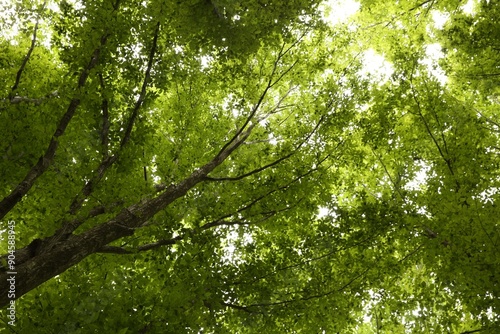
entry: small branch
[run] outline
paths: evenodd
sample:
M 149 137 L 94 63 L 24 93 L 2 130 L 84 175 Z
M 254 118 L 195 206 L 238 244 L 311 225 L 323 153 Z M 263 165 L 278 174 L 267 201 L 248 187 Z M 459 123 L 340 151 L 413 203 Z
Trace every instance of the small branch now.
M 327 160 L 330 155 L 328 155 L 320 161 L 319 162 L 316 167 L 297 177 L 286 184 L 284 185 L 271 190 L 264 194 L 253 200 L 249 203 L 236 211 L 236 213 L 240 213 L 251 208 L 254 205 L 260 201 L 276 192 L 284 190 L 291 186 L 293 184 L 300 181 L 300 180 L 313 172 L 317 170 L 322 163 Z M 233 215 L 234 214 L 228 214 L 222 217 L 220 218 L 222 219 L 227 218 Z
M 10 100 L 12 101 L 14 97 L 14 94 L 18 87 L 21 79 L 21 77 L 26 66 L 35 47 L 36 42 L 37 38 L 37 33 L 39 25 L 40 14 L 38 15 L 37 16 L 36 23 L 34 28 L 32 40 L 31 45 L 19 69 L 17 73 L 15 82 L 11 89 Z M 45 0 L 40 11 L 40 12 L 44 10 L 47 3 Z
M 58 96 L 58 92 L 57 90 L 48 94 L 44 97 L 38 98 L 32 98 L 25 96 L 21 96 L 17 95 L 13 96 L 9 99 L 2 99 L 1 101 L 5 103 L 16 104 L 27 103 L 31 103 L 37 106 L 43 103 L 43 101 L 52 97 L 56 97 Z
M 255 204 L 266 197 L 278 191 L 284 190 L 291 186 L 293 184 L 300 181 L 300 180 L 319 169 L 319 166 L 330 157 L 330 154 L 329 154 L 319 161 L 316 167 L 309 170 L 303 174 L 300 175 L 288 183 L 284 185 L 274 189 L 259 197 L 255 199 L 247 205 L 237 211 L 238 213 L 248 209 Z
M 53 234 L 57 240 L 64 238 L 72 233 L 80 226 L 85 222 L 90 219 L 105 213 L 109 212 L 113 209 L 119 206 L 123 205 L 123 201 L 118 201 L 106 206 L 102 205 L 92 208 L 86 216 L 73 219 L 73 220 L 63 223 L 61 228 Z
M 222 11 L 220 10 L 218 6 L 215 2 L 211 0 L 207 0 L 213 8 L 213 10 L 214 14 L 218 16 L 220 19 L 224 20 L 225 18 Z
M 281 162 L 289 158 L 294 154 L 297 152 L 295 150 L 287 155 L 271 163 L 259 168 L 245 174 L 235 177 L 228 177 L 216 178 L 208 177 L 208 176 L 204 179 L 207 181 L 237 181 L 250 176 L 258 173 L 262 171 L 275 166 Z
M 158 248 L 163 246 L 172 245 L 183 239 L 183 236 L 178 236 L 171 239 L 165 239 L 152 243 L 143 245 L 131 250 L 130 249 L 126 249 L 122 247 L 116 246 L 104 246 L 100 248 L 97 252 L 98 253 L 122 254 L 133 254 L 141 252 L 147 251 Z
M 357 280 L 365 275 L 371 268 L 372 267 L 369 267 L 357 275 L 353 277 L 345 284 L 344 285 L 337 289 L 332 290 L 322 294 L 314 295 L 302 298 L 304 300 L 314 299 L 322 297 L 338 292 L 340 292 L 346 289 L 350 286 Z
M 405 256 L 397 262 L 399 262 L 399 263 L 403 262 L 410 257 L 415 254 L 421 249 L 424 244 L 425 243 L 421 243 L 421 244 Z
M 445 135 L 443 131 L 443 125 L 442 125 L 437 113 L 433 104 L 430 108 L 430 112 L 431 111 L 438 126 L 440 130 L 440 136 L 443 143 L 444 153 L 445 151 L 447 156 L 451 155 L 449 153 L 448 146 L 446 140 Z M 427 80 L 423 80 L 424 84 L 426 88 L 427 92 L 429 92 L 429 89 Z
M 95 186 L 100 182 L 106 172 L 118 159 L 120 152 L 129 140 L 135 120 L 145 98 L 147 85 L 150 80 L 150 75 L 157 46 L 160 25 L 159 22 L 156 26 L 153 42 L 148 59 L 148 63 L 143 82 L 141 92 L 135 104 L 130 117 L 127 123 L 126 130 L 117 152 L 113 155 L 109 157 L 108 148 L 109 118 L 108 103 L 106 98 L 103 99 L 102 107 L 103 113 L 103 126 L 101 130 L 101 138 L 103 149 L 103 158 L 92 178 L 86 182 L 80 194 L 76 196 L 70 206 L 70 213 L 74 214 L 82 207 L 84 202 L 90 195 L 93 191 Z M 101 85 L 104 91 L 104 82 L 100 73 L 100 76 Z
M 319 121 L 315 127 L 306 137 L 306 138 L 299 143 L 294 150 L 285 156 L 278 159 L 273 162 L 256 169 L 245 174 L 235 177 L 224 177 L 220 178 L 206 177 L 205 180 L 208 181 L 237 181 L 247 177 L 258 173 L 262 171 L 275 166 L 294 155 L 304 144 L 317 130 L 322 122 L 324 118 L 322 116 Z
M 262 104 L 265 97 L 270 89 L 282 79 L 293 67 L 297 62 L 297 61 L 288 69 L 273 83 L 273 78 L 276 72 L 278 65 L 282 57 L 296 44 L 294 44 L 283 54 L 284 44 L 282 47 L 278 55 L 278 56 L 273 65 L 273 68 L 268 81 L 266 87 L 260 96 L 257 102 L 252 109 L 250 113 L 242 126 L 238 130 L 235 134 L 220 150 L 219 155 L 240 136 L 253 118 L 259 109 Z
M 70 214 L 74 215 L 82 208 L 83 204 L 93 191 L 94 190 L 94 186 L 98 184 L 103 177 L 108 168 L 114 164 L 117 159 L 117 155 L 110 156 L 104 157 L 92 178 L 85 183 L 80 194 L 76 195 L 71 204 L 69 210 Z
M 102 111 L 102 126 L 100 134 L 101 144 L 103 152 L 103 158 L 107 158 L 109 154 L 108 150 L 109 144 L 109 131 L 110 127 L 109 114 L 109 102 L 105 95 L 105 85 L 103 77 L 101 73 L 99 73 L 99 78 L 103 96 L 103 99 L 101 107 Z
M 178 236 L 171 239 L 160 240 L 160 241 L 153 243 L 143 245 L 138 247 L 138 252 L 146 251 L 167 245 L 172 245 L 181 240 L 185 237 L 183 236 Z
M 104 246 L 98 250 L 97 253 L 101 253 L 118 254 L 132 254 L 136 253 L 134 252 L 118 246 Z
M 340 252 L 362 245 L 380 235 L 380 234 L 370 236 L 362 240 L 357 242 L 350 245 L 346 245 L 325 253 L 316 257 L 305 260 L 300 261 L 296 263 L 276 269 L 272 272 L 259 277 L 255 278 L 250 281 L 243 281 L 231 283 L 234 285 L 245 284 L 252 284 L 260 280 L 267 278 L 276 274 L 281 271 L 285 271 L 291 269 L 298 268 L 304 265 L 327 258 Z
M 252 222 L 241 220 L 229 221 L 221 220 L 217 220 L 219 221 L 215 221 L 208 223 L 207 223 L 201 226 L 201 229 L 204 230 L 215 227 L 220 226 L 231 226 L 244 225 L 248 225 L 253 224 Z
M 300 60 L 297 60 L 287 69 L 272 83 L 271 83 L 269 87 L 271 88 L 279 82 L 280 82 L 282 78 L 292 70 L 298 62 Z
M 293 107 L 296 105 L 294 104 L 287 105 L 281 106 L 283 102 L 295 88 L 297 88 L 298 87 L 294 86 L 290 88 L 287 91 L 280 99 L 272 109 L 266 112 L 264 116 L 259 119 L 259 121 L 266 119 L 271 115 L 277 113 L 278 111 Z
M 271 142 L 274 138 L 269 138 L 267 139 L 257 140 L 245 142 L 244 145 L 252 145 L 262 143 L 267 143 Z
M 469 334 L 476 333 L 489 329 L 487 328 L 481 328 L 479 329 L 472 330 L 463 332 L 459 333 L 461 334 Z
M 218 156 L 222 154 L 230 145 L 232 145 L 243 132 L 255 115 L 266 95 L 271 86 L 267 85 L 260 97 L 256 105 L 253 107 L 251 112 L 244 123 L 238 130 L 235 134 L 221 149 L 218 154 Z
M 221 304 L 227 307 L 233 308 L 239 310 L 249 313 L 255 313 L 252 311 L 247 307 L 242 306 L 230 303 L 222 302 Z
M 487 122 L 492 124 L 497 127 L 497 132 L 500 128 L 500 123 L 497 122 L 490 118 L 486 116 L 478 110 L 476 109 L 474 110 Z
M 432 7 L 434 3 L 435 0 L 426 0 L 409 9 L 408 12 L 413 11 L 429 3 L 431 3 L 430 7 Z
M 382 165 L 385 172 L 389 178 L 389 179 L 393 185 L 394 188 L 399 195 L 401 199 L 405 202 L 406 202 L 406 200 L 402 193 L 400 188 L 396 183 L 389 172 L 384 162 L 383 161 L 381 156 L 379 156 L 372 148 L 372 152 L 377 158 Z
M 427 15 L 434 4 L 436 0 L 426 0 L 422 2 L 409 9 L 394 16 L 388 21 L 384 21 L 375 23 L 365 28 L 365 29 L 369 29 L 385 23 L 384 27 L 386 27 L 398 20 L 399 18 L 416 10 L 424 6 L 429 3 L 432 3 L 426 8 L 426 12 L 425 15 Z
M 320 294 L 312 295 L 295 299 L 289 299 L 275 302 L 265 303 L 259 303 L 253 304 L 246 306 L 241 306 L 246 308 L 259 307 L 270 307 L 277 306 L 294 303 L 301 301 L 307 301 L 313 299 L 318 299 L 336 293 L 341 292 L 353 284 L 357 280 L 365 275 L 371 268 L 371 266 L 357 275 L 353 277 L 345 284 L 339 288 L 328 291 Z
M 100 253 L 129 254 L 147 251 L 155 249 L 163 246 L 172 245 L 184 239 L 187 233 L 168 239 L 163 239 L 153 243 L 145 244 L 134 249 L 126 249 L 122 247 L 116 246 L 104 246 L 97 251 Z M 207 230 L 214 227 L 219 226 L 247 225 L 259 223 L 268 219 L 273 215 L 268 215 L 257 222 L 239 221 L 225 221 L 221 220 L 208 223 L 202 226 L 198 231 L 198 233 L 201 231 Z M 195 230 L 191 228 L 190 233 L 195 232 Z
M 140 94 L 135 104 L 131 115 L 127 123 L 126 130 L 124 136 L 121 141 L 120 146 L 121 147 L 125 146 L 128 141 L 129 141 L 135 120 L 137 118 L 139 110 L 145 100 L 147 87 L 149 82 L 151 78 L 151 72 L 153 64 L 154 57 L 157 49 L 157 44 L 159 35 L 160 27 L 160 23 L 158 22 L 155 29 L 153 40 L 153 44 L 151 48 L 149 53 L 148 62 Z
M 285 56 L 288 52 L 301 42 L 306 35 L 310 32 L 310 28 L 305 29 L 302 34 L 285 50 L 285 47 L 286 43 L 284 42 L 280 50 L 279 55 L 281 57 Z
M 214 221 L 205 224 L 200 227 L 201 230 L 207 230 L 207 229 L 219 226 L 225 226 L 246 225 L 252 225 L 257 224 L 263 222 L 267 220 L 276 214 L 278 212 L 273 212 L 275 213 L 269 213 L 259 220 L 255 222 L 253 222 L 242 220 L 231 221 L 219 220 Z

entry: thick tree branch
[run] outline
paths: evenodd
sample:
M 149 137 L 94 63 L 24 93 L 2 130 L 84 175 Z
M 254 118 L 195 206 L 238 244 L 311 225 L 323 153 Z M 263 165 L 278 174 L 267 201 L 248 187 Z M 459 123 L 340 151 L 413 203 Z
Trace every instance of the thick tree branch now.
M 90 219 L 105 213 L 109 212 L 116 207 L 124 203 L 120 201 L 107 206 L 97 206 L 93 208 L 86 214 L 63 223 L 61 228 L 56 231 L 52 236 L 44 239 L 35 239 L 27 246 L 20 249 L 16 249 L 16 265 L 22 264 L 39 253 L 48 251 L 56 246 L 59 242 L 63 241 L 79 226 Z M 6 259 L 8 254 L 2 254 L 0 259 Z
M 36 254 L 27 261 L 16 267 L 18 279 L 16 287 L 16 299 L 48 280 L 75 265 L 85 258 L 113 242 L 122 238 L 133 235 L 136 229 L 143 227 L 145 223 L 160 211 L 164 209 L 177 199 L 182 197 L 199 183 L 204 181 L 207 175 L 220 165 L 247 140 L 257 123 L 249 124 L 263 100 L 269 87 L 270 81 L 256 106 L 247 120 L 234 137 L 230 139 L 212 159 L 204 165 L 194 171 L 182 181 L 167 188 L 153 198 L 145 198 L 139 202 L 123 209 L 112 218 L 106 222 L 91 228 L 77 235 L 71 233 L 52 247 Z M 91 62 L 82 73 L 79 85 L 84 84 L 90 70 L 97 62 L 100 49 L 97 49 Z M 7 273 L 0 271 L 0 290 L 7 291 L 8 287 Z M 7 305 L 10 301 L 4 293 L 0 298 L 0 307 Z M 79 100 L 73 100 L 70 116 L 74 113 Z M 306 173 L 293 180 L 292 183 L 316 170 L 312 169 Z M 135 105 L 140 106 L 143 99 Z M 125 143 L 129 139 L 124 139 L 121 143 Z M 67 117 L 66 125 L 71 117 Z M 58 130 L 57 135 L 63 134 Z M 280 189 L 284 189 L 288 186 L 284 186 Z M 105 42 L 104 37 L 101 44 Z M 128 138 L 126 133 L 124 138 Z M 50 237 L 44 240 L 54 238 Z
M 39 25 L 40 15 L 37 15 L 37 17 L 33 33 L 31 44 L 29 49 L 17 73 L 15 82 L 11 89 L 10 99 L 11 103 L 15 97 L 15 93 L 20 83 L 21 77 L 35 47 L 37 38 L 37 33 Z M 47 2 L 45 1 L 42 6 L 40 12 L 44 10 L 45 7 Z
M 89 181 L 87 181 L 83 188 L 81 193 L 74 199 L 70 206 L 70 213 L 75 214 L 82 206 L 85 201 L 93 191 L 95 186 L 100 182 L 106 172 L 118 159 L 120 153 L 123 148 L 128 142 L 130 138 L 134 123 L 138 115 L 138 113 L 145 99 L 146 95 L 147 86 L 150 80 L 153 63 L 157 48 L 157 42 L 159 34 L 160 25 L 159 22 L 156 26 L 151 49 L 149 55 L 147 66 L 140 94 L 135 104 L 130 117 L 127 123 L 125 133 L 121 140 L 120 145 L 115 155 L 109 156 L 108 151 L 108 136 L 109 128 L 108 101 L 104 97 L 102 106 L 103 110 L 103 126 L 101 132 L 101 139 L 104 152 L 102 161 L 94 174 Z M 100 74 L 101 86 L 105 85 Z
M 0 202 L 0 220 L 13 208 L 32 187 L 37 178 L 41 176 L 47 169 L 53 161 L 58 145 L 58 139 L 62 136 L 75 113 L 80 103 L 80 99 L 76 93 L 68 106 L 67 110 L 60 120 L 47 149 L 44 154 L 40 157 L 38 161 L 30 170 L 26 175 L 22 182 L 18 184 L 14 190 Z M 85 84 L 91 70 L 97 65 L 101 51 L 107 41 L 108 34 L 101 36 L 100 46 L 94 50 L 90 60 L 87 65 L 82 71 L 78 80 L 77 90 L 80 90 Z

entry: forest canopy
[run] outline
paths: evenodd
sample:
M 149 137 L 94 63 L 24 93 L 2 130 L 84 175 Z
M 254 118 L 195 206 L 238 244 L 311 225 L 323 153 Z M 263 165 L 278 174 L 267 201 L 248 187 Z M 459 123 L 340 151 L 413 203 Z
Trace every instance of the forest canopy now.
M 190 0 L 184 1 L 80 0 L 1 0 L 0 8 L 0 329 L 15 333 L 500 333 L 500 208 L 500 20 L 500 3 L 496 0 L 357 1 L 327 0 Z

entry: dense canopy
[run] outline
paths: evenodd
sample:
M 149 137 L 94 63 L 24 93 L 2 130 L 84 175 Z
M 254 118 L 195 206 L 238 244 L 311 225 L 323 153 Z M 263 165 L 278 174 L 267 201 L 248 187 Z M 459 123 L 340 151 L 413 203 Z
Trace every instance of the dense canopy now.
M 15 333 L 500 333 L 500 40 L 500 3 L 496 0 L 359 1 L 275 0 L 170 0 L 12 1 L 0 1 L 0 255 L 0 328 Z

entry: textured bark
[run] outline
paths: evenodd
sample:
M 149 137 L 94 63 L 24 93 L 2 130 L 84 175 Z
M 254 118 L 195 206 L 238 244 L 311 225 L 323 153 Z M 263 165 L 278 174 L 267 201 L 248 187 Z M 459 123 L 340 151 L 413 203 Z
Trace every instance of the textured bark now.
M 38 161 L 28 172 L 25 177 L 10 194 L 5 197 L 0 203 L 0 220 L 23 198 L 31 188 L 38 177 L 39 177 L 45 172 L 52 162 L 55 156 L 58 145 L 58 140 L 60 136 L 62 136 L 80 104 L 80 98 L 74 97 L 71 101 L 65 113 L 62 117 L 52 137 L 48 147 L 44 154 L 40 157 Z M 101 48 L 106 44 L 107 38 L 106 35 L 101 38 L 101 44 L 99 48 L 95 49 L 88 64 L 82 71 L 79 77 L 78 84 L 79 89 L 85 85 L 90 72 L 98 63 L 99 56 L 101 52 Z
M 16 283 L 15 300 L 53 277 L 62 273 L 69 268 L 75 265 L 88 256 L 98 251 L 109 243 L 132 234 L 154 215 L 177 199 L 183 196 L 191 189 L 204 180 L 208 174 L 224 161 L 227 157 L 243 143 L 250 134 L 253 127 L 250 127 L 231 142 L 209 162 L 178 184 L 168 188 L 156 197 L 146 200 L 123 209 L 113 218 L 107 222 L 90 229 L 78 235 L 70 234 L 60 238 L 49 237 L 25 248 L 18 251 L 28 257 L 24 262 L 16 264 Z M 11 275 L 6 270 L 0 273 L 0 291 L 8 291 L 10 284 L 7 280 Z M 10 301 L 6 292 L 0 295 L 0 307 L 6 307 Z

